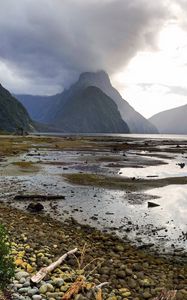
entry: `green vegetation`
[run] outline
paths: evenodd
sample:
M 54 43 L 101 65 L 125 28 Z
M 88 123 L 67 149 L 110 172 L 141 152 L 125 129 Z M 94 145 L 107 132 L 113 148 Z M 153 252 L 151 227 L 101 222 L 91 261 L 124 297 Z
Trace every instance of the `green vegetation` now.
M 10 133 L 8 133 L 0 128 L 0 135 L 8 135 Z
M 16 155 L 29 151 L 29 149 L 33 147 L 33 145 L 34 145 L 36 149 L 43 148 L 56 149 L 55 145 L 55 141 L 59 139 L 53 138 L 55 139 L 48 137 L 49 138 L 42 137 L 28 136 L 24 137 L 20 136 L 10 136 L 0 135 L 0 156 L 7 156 Z
M 85 174 L 81 173 L 83 174 L 68 174 L 62 175 L 71 183 L 80 185 L 97 186 L 112 189 L 126 190 L 135 191 L 140 190 L 144 190 L 161 187 L 173 184 L 187 184 L 187 177 L 175 177 L 171 178 L 155 179 L 148 179 L 150 180 L 142 179 L 135 179 L 123 177 L 110 177 L 102 175 L 90 174 Z
M 11 278 L 14 276 L 15 268 L 13 261 L 13 260 L 11 257 L 11 250 L 10 245 L 8 241 L 8 236 L 7 232 L 5 228 L 1 223 L 0 225 L 0 289 L 3 290 L 5 289 L 10 282 Z
M 17 166 L 22 172 L 38 172 L 39 170 L 39 166 L 32 162 L 28 161 L 16 161 L 18 162 L 13 162 L 13 165 Z
M 108 150 L 110 151 L 118 146 L 117 141 L 111 142 L 111 138 L 105 137 L 84 137 L 80 136 L 72 137 L 53 137 L 47 136 L 49 137 L 39 136 L 18 136 L 10 135 L 8 136 L 4 135 L 0 135 L 0 155 L 16 155 L 21 153 L 26 152 L 31 148 L 41 149 L 46 148 L 50 150 L 51 149 L 59 151 L 60 150 L 86 151 L 100 151 L 100 152 Z M 128 150 L 126 149 L 130 147 L 126 143 L 120 144 L 119 151 L 124 150 Z
M 0 85 L 0 104 L 1 108 L 0 113 L 0 127 L 1 131 L 14 132 L 20 128 L 21 128 L 25 131 L 32 131 L 34 130 L 34 126 L 26 110 L 20 102 L 15 98 L 5 89 Z
M 19 162 L 14 162 L 13 164 L 20 167 L 21 168 L 28 168 L 33 167 L 33 162 L 23 161 L 17 161 Z
M 27 151 L 28 147 L 28 145 L 20 143 L 14 143 L 13 139 L 1 137 L 0 140 L 0 155 L 10 155 L 14 154 L 14 155 Z

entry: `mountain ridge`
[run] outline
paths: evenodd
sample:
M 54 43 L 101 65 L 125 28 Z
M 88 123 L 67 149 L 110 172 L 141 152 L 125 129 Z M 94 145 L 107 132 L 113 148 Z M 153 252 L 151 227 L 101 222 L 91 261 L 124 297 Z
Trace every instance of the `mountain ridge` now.
M 126 123 L 122 119 L 116 105 L 112 99 L 111 99 L 98 88 L 94 86 L 88 86 L 90 87 L 83 88 L 76 91 L 69 96 L 68 101 L 64 105 L 63 111 L 59 111 L 59 114 L 55 115 L 56 121 L 55 126 L 62 129 L 63 132 L 76 133 L 129 133 L 129 129 Z
M 50 124 L 54 124 L 63 112 L 64 106 L 70 97 L 71 98 L 74 93 L 79 90 L 90 86 L 94 86 L 98 88 L 114 101 L 117 105 L 118 109 L 123 120 L 128 126 L 131 133 L 158 133 L 158 130 L 146 119 L 140 114 L 133 109 L 127 101 L 122 98 L 120 94 L 111 84 L 110 79 L 108 75 L 105 71 L 99 71 L 97 72 L 85 72 L 80 74 L 79 78 L 75 83 L 71 85 L 69 89 L 65 89 L 62 93 L 51 97 L 46 97 L 46 101 L 47 100 L 43 106 L 43 109 L 38 109 L 42 112 L 42 116 L 36 121 L 44 122 Z M 17 94 L 17 98 L 25 105 L 32 117 L 34 117 L 33 113 L 29 107 L 28 100 L 30 99 L 24 99 L 28 101 L 23 102 L 23 97 Z
M 146 119 L 131 106 L 127 101 L 123 99 L 119 92 L 112 85 L 110 79 L 108 75 L 105 71 L 100 71 L 96 72 L 87 72 L 80 74 L 78 81 L 72 86 L 79 85 L 83 85 L 85 86 L 91 84 L 96 86 L 102 90 L 105 93 L 112 99 L 114 100 L 117 105 L 123 120 L 128 124 L 131 133 L 158 133 L 158 130 Z
M 16 98 L 11 95 L 11 93 L 0 84 L 0 108 L 1 106 L 0 113 L 0 130 L 2 130 L 8 132 L 15 132 L 20 130 L 27 131 L 34 131 L 35 129 L 34 124 L 25 108 Z
M 187 113 L 187 104 L 181 106 L 166 110 L 161 112 L 154 115 L 150 118 L 149 119 L 158 129 L 160 133 L 171 134 L 187 134 L 187 117 L 186 119 Z

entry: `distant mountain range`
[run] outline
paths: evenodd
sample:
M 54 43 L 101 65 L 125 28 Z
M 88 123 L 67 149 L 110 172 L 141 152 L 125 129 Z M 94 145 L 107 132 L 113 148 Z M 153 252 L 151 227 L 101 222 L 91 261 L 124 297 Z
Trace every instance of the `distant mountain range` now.
M 33 131 L 34 129 L 34 124 L 30 118 L 29 115 L 23 105 L 15 98 L 0 84 L 0 131 L 14 132 L 17 131 L 21 130 L 26 131 Z
M 153 125 L 140 114 L 133 109 L 121 96 L 116 89 L 112 87 L 109 77 L 104 71 L 94 73 L 92 72 L 88 72 L 81 74 L 77 82 L 68 89 L 59 94 L 52 96 L 43 96 L 15 95 L 26 108 L 34 120 L 48 124 L 64 132 L 114 132 L 126 133 L 130 131 L 132 133 L 158 133 L 158 129 Z
M 52 112 L 53 108 L 57 106 L 58 99 L 61 100 L 61 95 L 63 94 L 57 94 L 53 96 L 45 96 L 25 95 L 14 95 L 23 105 L 26 108 L 30 115 L 32 119 L 42 123 L 44 123 L 48 122 L 48 117 L 46 117 L 52 113 L 49 112 Z
M 183 106 L 168 110 L 157 114 L 153 116 L 148 120 L 132 108 L 127 101 L 123 99 L 119 93 L 111 84 L 109 77 L 104 71 L 94 73 L 90 72 L 82 73 L 77 82 L 73 84 L 70 88 L 57 95 L 51 96 L 16 95 L 14 98 L 0 83 L 0 131 L 15 132 L 20 129 L 30 132 L 35 130 L 42 131 L 55 131 L 69 133 L 159 133 L 178 134 L 187 134 L 187 104 Z
M 168 110 L 158 113 L 151 117 L 149 120 L 151 122 L 157 127 L 160 133 L 171 134 L 187 134 L 187 104 L 182 106 Z

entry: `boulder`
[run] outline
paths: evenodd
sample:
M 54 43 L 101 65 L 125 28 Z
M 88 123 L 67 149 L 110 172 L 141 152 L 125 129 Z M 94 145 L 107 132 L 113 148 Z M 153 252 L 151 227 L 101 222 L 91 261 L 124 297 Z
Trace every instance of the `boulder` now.
M 27 208 L 27 210 L 28 210 L 32 212 L 41 212 L 44 208 L 44 206 L 40 203 L 30 203 Z

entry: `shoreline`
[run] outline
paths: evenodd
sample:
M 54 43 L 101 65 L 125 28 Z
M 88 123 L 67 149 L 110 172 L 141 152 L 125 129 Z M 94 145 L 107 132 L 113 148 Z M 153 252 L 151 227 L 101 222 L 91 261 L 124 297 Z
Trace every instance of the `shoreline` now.
M 151 255 L 148 250 L 141 250 L 118 238 L 109 234 L 102 233 L 98 230 L 92 228 L 88 226 L 83 226 L 74 221 L 62 223 L 45 216 L 27 213 L 21 211 L 0 203 L 0 217 L 4 224 L 8 229 L 15 243 L 19 244 L 23 241 L 23 237 L 27 237 L 25 243 L 30 245 L 35 250 L 39 250 L 46 246 L 50 249 L 49 253 L 57 257 L 70 250 L 77 247 L 81 250 L 86 242 L 88 250 L 88 257 L 85 257 L 85 264 L 89 263 L 90 260 L 101 257 L 105 260 L 103 264 L 92 277 L 94 282 L 111 281 L 110 287 L 106 288 L 105 293 L 109 295 L 114 288 L 116 296 L 121 288 L 128 288 L 131 294 L 130 298 L 141 297 L 136 299 L 145 299 L 145 292 L 149 292 L 149 297 L 147 299 L 157 295 L 164 288 L 168 290 L 175 288 L 181 290 L 177 293 L 183 294 L 186 286 L 187 276 L 187 264 L 178 257 L 175 262 L 174 257 L 160 257 L 155 255 Z M 143 287 L 140 283 L 146 279 L 148 283 Z M 76 269 L 76 260 L 70 267 Z M 186 299 L 185 293 L 183 298 L 176 299 Z M 91 269 L 95 267 L 92 264 Z M 124 265 L 124 269 L 120 266 Z

